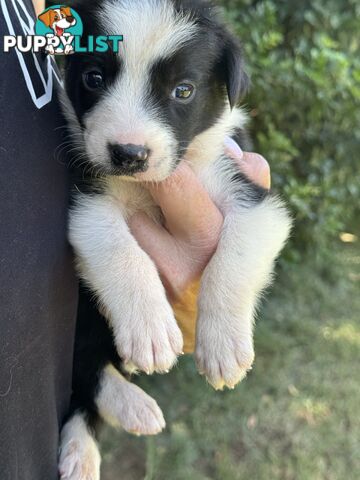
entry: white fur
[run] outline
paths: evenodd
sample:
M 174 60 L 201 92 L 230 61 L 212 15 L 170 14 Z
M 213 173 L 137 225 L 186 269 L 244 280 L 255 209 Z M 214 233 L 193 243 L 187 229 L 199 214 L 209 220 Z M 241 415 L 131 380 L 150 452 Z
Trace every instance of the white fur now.
M 99 386 L 99 392 L 95 400 L 97 406 L 100 414 L 109 424 L 119 427 L 120 426 L 129 432 L 138 435 L 154 435 L 160 432 L 165 426 L 165 421 L 162 412 L 154 399 L 153 399 L 137 386 L 129 382 L 112 366 L 108 365 L 103 371 Z
M 139 246 L 129 230 L 123 215 L 126 205 L 120 203 L 117 198 L 109 195 L 97 195 L 91 198 L 80 194 L 70 217 L 70 240 L 78 256 L 80 273 L 96 293 L 106 312 L 111 324 L 119 353 L 125 362 L 131 361 L 140 369 L 149 373 L 154 371 L 165 372 L 175 363 L 177 355 L 181 353 L 183 344 L 182 337 L 155 266 L 150 258 Z
M 206 174 L 208 166 L 223 155 L 224 151 L 224 138 L 233 134 L 237 129 L 246 127 L 247 119 L 245 112 L 240 108 L 233 108 L 231 111 L 229 107 L 218 120 L 214 125 L 194 138 L 188 147 L 185 159 L 190 162 L 193 169 L 198 175 Z
M 61 480 L 100 480 L 100 466 L 101 460 L 98 448 L 93 436 L 89 431 L 85 420 L 82 414 L 76 413 L 65 425 L 62 430 L 60 442 L 59 467 L 59 472 Z
M 106 0 L 103 5 L 99 19 L 99 23 L 107 34 L 119 34 L 119 29 L 124 38 L 121 54 L 129 68 L 133 69 L 133 73 L 143 77 L 149 65 L 159 58 L 165 58 L 170 56 L 196 34 L 197 26 L 188 14 L 182 15 L 176 12 L 171 2 L 160 0 L 124 0 L 120 1 Z M 142 49 L 138 50 L 141 44 Z
M 281 203 L 275 198 L 270 197 L 252 208 L 234 207 L 226 216 L 220 241 L 216 252 L 203 274 L 198 302 L 199 308 L 196 339 L 196 359 L 199 370 L 217 390 L 225 386 L 232 388 L 243 378 L 251 367 L 254 359 L 253 338 L 253 326 L 256 303 L 262 290 L 269 284 L 274 263 L 288 236 L 291 225 L 287 212 Z

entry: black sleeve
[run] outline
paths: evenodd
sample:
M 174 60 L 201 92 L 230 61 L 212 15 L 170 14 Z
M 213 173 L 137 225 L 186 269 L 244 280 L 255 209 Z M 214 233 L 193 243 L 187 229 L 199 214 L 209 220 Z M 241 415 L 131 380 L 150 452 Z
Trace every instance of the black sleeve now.
M 24 35 L 19 17 L 31 27 L 31 19 L 34 15 L 30 0 L 25 0 L 26 10 L 22 10 L 19 2 L 0 2 L 0 9 L 0 243 L 0 478 L 6 480 L 52 480 L 57 478 L 57 456 L 59 427 L 68 408 L 71 392 L 72 359 L 77 301 L 77 283 L 73 270 L 71 252 L 66 240 L 66 230 L 68 195 L 68 176 L 65 162 L 56 149 L 62 141 L 62 121 L 54 92 L 58 81 L 55 66 L 49 58 L 31 53 L 17 55 L 14 50 L 8 53 L 2 52 L 2 36 L 8 34 L 11 27 L 19 35 Z

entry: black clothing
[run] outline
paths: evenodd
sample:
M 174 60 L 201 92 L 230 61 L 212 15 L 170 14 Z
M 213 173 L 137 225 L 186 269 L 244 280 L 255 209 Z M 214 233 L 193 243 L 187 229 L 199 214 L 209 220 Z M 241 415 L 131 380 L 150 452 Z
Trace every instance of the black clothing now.
M 72 265 L 71 252 L 66 240 L 66 230 L 68 195 L 68 174 L 64 159 L 55 152 L 63 140 L 63 130 L 58 128 L 64 124 L 55 95 L 58 74 L 52 59 L 31 53 L 17 55 L 15 50 L 3 53 L 1 37 L 0 45 L 0 317 L 0 480 L 57 480 L 57 456 L 59 427 L 68 409 L 71 393 L 72 362 L 78 289 Z M 11 0 L 0 4 L 0 37 L 10 34 L 12 27 L 17 35 L 24 35 L 19 16 L 31 27 L 31 22 L 35 17 L 31 1 L 25 0 L 28 16 L 17 3 L 19 14 L 15 11 Z M 35 62 L 39 61 L 40 73 Z

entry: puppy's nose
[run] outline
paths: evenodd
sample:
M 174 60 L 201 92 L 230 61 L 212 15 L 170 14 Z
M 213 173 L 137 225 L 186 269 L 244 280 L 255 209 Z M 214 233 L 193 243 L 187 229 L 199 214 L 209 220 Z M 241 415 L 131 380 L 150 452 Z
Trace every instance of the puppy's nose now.
M 113 166 L 118 167 L 123 173 L 127 173 L 132 174 L 138 172 L 143 172 L 147 170 L 148 166 L 148 159 L 150 152 L 145 146 L 141 146 L 132 144 L 123 145 L 119 144 L 113 144 L 109 145 L 109 149 Z
M 72 16 L 66 16 L 66 18 L 67 22 L 71 23 L 76 19 Z

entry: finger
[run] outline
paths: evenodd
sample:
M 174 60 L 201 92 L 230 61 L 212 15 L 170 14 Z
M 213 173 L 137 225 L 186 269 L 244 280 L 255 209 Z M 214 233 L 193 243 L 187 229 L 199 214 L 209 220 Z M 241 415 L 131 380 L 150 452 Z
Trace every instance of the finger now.
M 270 167 L 268 163 L 264 157 L 256 153 L 244 152 L 242 159 L 237 159 L 237 163 L 238 163 L 242 172 L 253 182 L 257 184 L 266 189 L 270 189 L 271 185 L 271 178 Z
M 235 140 L 230 137 L 226 137 L 224 142 L 226 155 L 236 160 L 241 160 L 243 157 L 243 151 Z
M 160 207 L 164 215 L 166 222 L 166 226 L 170 233 L 177 238 L 181 238 L 202 247 L 202 242 L 207 243 L 213 240 L 217 242 L 223 222 L 223 218 L 221 213 L 210 198 L 208 193 L 201 184 L 190 167 L 182 163 L 169 178 L 155 185 L 149 185 L 149 190 L 155 201 Z
M 168 264 L 170 258 L 176 258 L 176 245 L 173 238 L 165 228 L 155 222 L 143 212 L 138 212 L 129 219 L 129 225 L 131 232 L 134 236 L 142 249 L 147 252 L 154 261 L 160 270 L 162 270 L 164 264 Z
M 186 283 L 186 277 L 187 273 L 184 269 L 183 257 L 178 247 L 176 240 L 166 229 L 156 223 L 143 212 L 138 212 L 129 219 L 129 226 L 132 233 L 142 249 L 149 255 L 156 265 L 164 284 L 165 288 L 173 295 L 177 295 L 178 286 Z
M 227 155 L 238 162 L 241 170 L 250 180 L 266 189 L 270 189 L 271 183 L 271 179 L 270 166 L 264 157 L 256 153 L 243 152 L 239 145 L 230 137 L 226 137 L 224 143 L 226 156 Z

